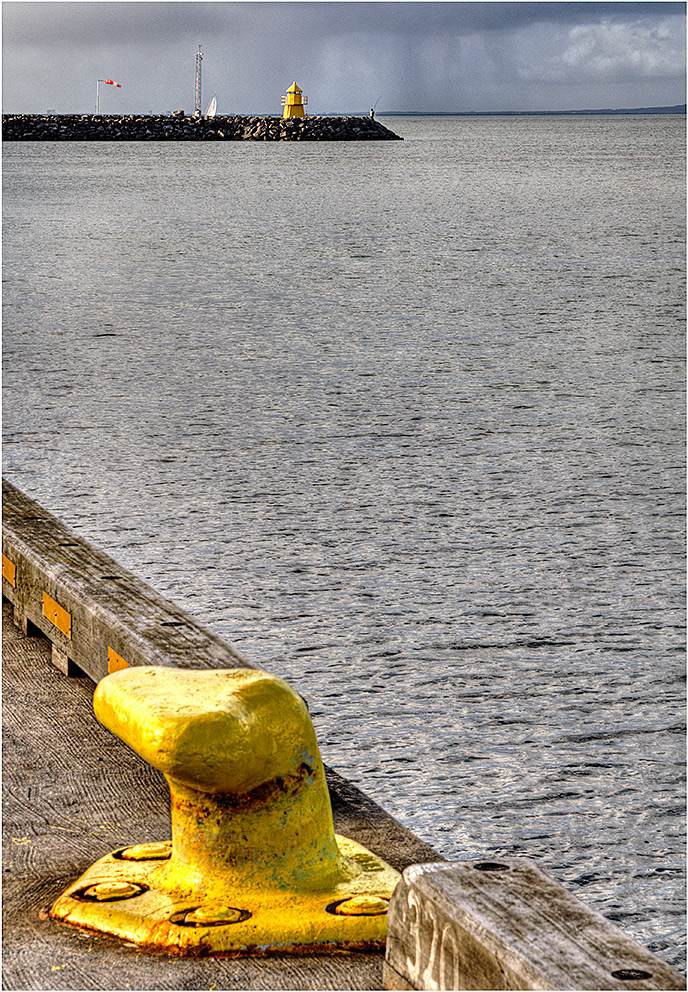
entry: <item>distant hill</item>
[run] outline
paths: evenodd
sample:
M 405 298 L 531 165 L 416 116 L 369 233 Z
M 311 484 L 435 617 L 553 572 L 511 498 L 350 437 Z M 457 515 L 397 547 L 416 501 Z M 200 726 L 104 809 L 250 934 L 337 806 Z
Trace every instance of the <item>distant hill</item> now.
M 381 111 L 377 116 L 481 116 L 564 116 L 621 115 L 686 114 L 686 104 L 672 106 L 619 109 L 573 110 L 551 111 L 508 111 L 490 112 L 486 111 L 444 112 Z

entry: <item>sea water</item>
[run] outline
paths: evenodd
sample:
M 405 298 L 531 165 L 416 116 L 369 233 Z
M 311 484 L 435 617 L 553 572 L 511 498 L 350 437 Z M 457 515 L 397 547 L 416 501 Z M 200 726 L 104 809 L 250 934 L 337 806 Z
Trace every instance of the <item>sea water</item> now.
M 684 598 L 683 591 L 684 117 L 390 118 L 404 142 L 314 143 L 7 143 L 4 147 L 4 475 L 265 668 L 286 677 L 309 701 L 324 758 L 447 857 L 526 855 L 673 965 L 683 967 Z

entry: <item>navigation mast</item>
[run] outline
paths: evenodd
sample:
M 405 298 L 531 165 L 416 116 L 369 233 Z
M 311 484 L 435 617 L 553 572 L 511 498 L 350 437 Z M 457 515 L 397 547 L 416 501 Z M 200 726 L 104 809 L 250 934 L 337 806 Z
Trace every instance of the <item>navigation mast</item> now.
M 196 56 L 195 99 L 195 116 L 201 116 L 201 76 L 203 55 L 201 49 L 201 45 L 199 42 Z

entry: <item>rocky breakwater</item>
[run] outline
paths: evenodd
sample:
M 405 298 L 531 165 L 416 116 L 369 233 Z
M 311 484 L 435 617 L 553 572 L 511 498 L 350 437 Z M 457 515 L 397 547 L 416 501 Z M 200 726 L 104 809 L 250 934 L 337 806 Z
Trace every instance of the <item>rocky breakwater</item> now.
M 3 140 L 57 141 L 62 140 L 108 140 L 163 141 L 167 140 L 300 141 L 403 140 L 373 117 L 315 117 L 282 119 L 278 117 L 245 116 L 187 117 L 178 111 L 174 115 L 152 116 L 57 115 L 53 116 L 3 114 Z

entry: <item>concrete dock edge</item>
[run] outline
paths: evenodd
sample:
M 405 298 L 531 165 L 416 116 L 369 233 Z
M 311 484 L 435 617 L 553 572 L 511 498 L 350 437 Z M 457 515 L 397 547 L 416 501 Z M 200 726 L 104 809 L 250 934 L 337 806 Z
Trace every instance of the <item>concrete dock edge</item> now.
M 145 665 L 203 669 L 256 667 L 213 633 L 67 527 L 13 485 L 3 479 L 3 897 L 4 987 L 14 989 L 226 988 L 236 989 L 685 989 L 685 979 L 525 859 L 448 863 L 353 785 L 327 767 L 326 773 L 336 831 L 359 842 L 404 874 L 390 902 L 386 957 L 380 952 L 341 951 L 246 958 L 185 958 L 149 953 L 133 944 L 54 922 L 47 913 L 57 895 L 98 858 L 119 847 L 167 839 L 169 831 L 169 796 L 164 778 L 94 720 L 92 701 L 95 683 L 114 670 Z

